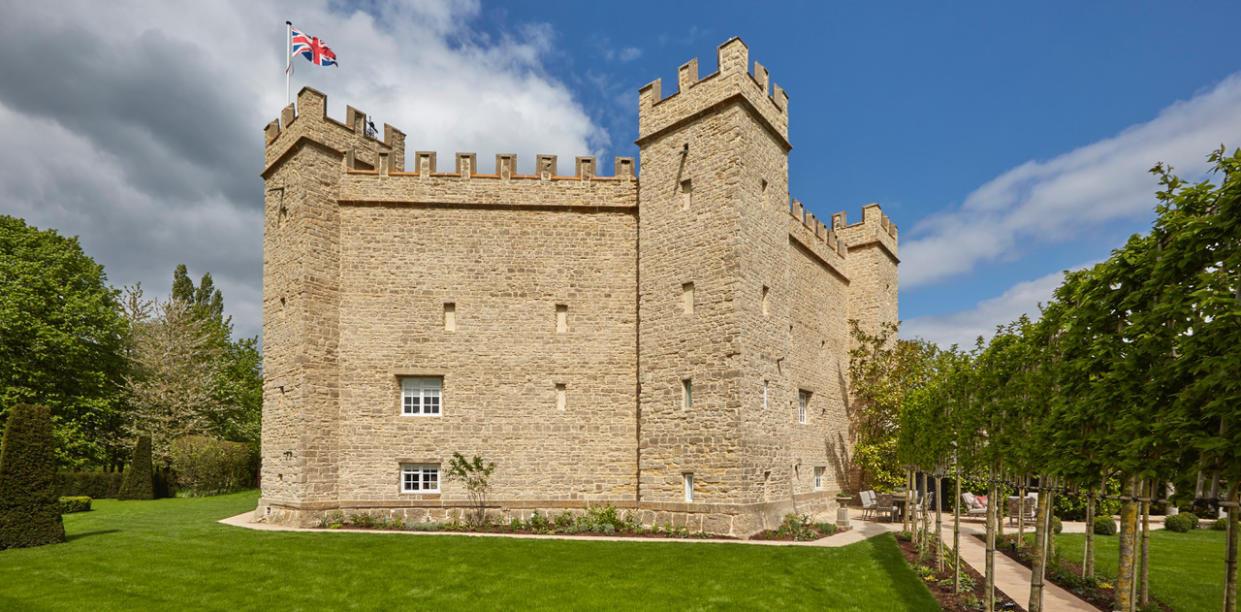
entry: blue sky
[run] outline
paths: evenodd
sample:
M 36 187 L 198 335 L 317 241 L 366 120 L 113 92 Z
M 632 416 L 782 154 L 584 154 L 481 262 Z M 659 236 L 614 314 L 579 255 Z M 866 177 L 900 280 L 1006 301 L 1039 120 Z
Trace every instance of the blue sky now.
M 166 294 L 173 266 L 186 262 L 192 274 L 213 273 L 240 333 L 258 333 L 261 298 L 261 128 L 284 105 L 284 19 L 331 44 L 342 64 L 334 70 L 298 62 L 294 88 L 309 84 L 329 94 L 329 114 L 341 118 L 348 103 L 408 132 L 410 149 L 478 152 L 480 161 L 510 151 L 530 165 L 535 153 L 600 155 L 605 172 L 613 155 L 636 156 L 636 89 L 657 77 L 671 94 L 677 66 L 697 56 L 703 76 L 714 70 L 716 45 L 738 35 L 790 96 L 790 191 L 821 219 L 840 209 L 856 218 L 863 204 L 877 201 L 901 228 L 901 313 L 907 336 L 920 335 L 942 343 L 963 342 L 1036 307 L 1056 286 L 1059 271 L 1103 259 L 1131 233 L 1145 231 L 1152 217 L 1154 181 L 1144 171 L 1157 161 L 1169 161 L 1191 177 L 1203 173 L 1205 153 L 1221 143 L 1241 147 L 1241 57 L 1234 39 L 1241 3 L 1005 3 L 505 2 L 334 2 L 99 3 L 69 0 L 55 5 L 14 3 L 0 27 L 0 139 L 0 211 L 77 236 L 118 286 L 141 281 L 150 294 Z M 69 37 L 81 42 L 75 49 L 56 44 Z

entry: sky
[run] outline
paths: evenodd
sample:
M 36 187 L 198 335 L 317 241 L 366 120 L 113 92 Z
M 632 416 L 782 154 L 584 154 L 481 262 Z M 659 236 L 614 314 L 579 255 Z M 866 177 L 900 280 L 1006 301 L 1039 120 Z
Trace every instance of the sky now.
M 613 156 L 636 156 L 637 89 L 662 77 L 664 96 L 674 92 L 676 67 L 697 56 L 702 76 L 715 71 L 715 47 L 737 35 L 790 96 L 790 192 L 821 220 L 842 209 L 856 220 L 864 203 L 877 202 L 899 227 L 901 336 L 964 345 L 1025 313 L 1036 315 L 1066 271 L 1099 262 L 1154 219 L 1156 180 L 1146 171 L 1157 162 L 1171 163 L 1183 177 L 1203 179 L 1211 149 L 1241 146 L 1241 56 L 1234 40 L 1241 2 L 858 3 L 654 2 L 277 2 L 0 2 L 0 212 L 78 238 L 116 287 L 141 282 L 148 295 L 167 295 L 175 265 L 185 263 L 194 277 L 210 271 L 239 335 L 259 334 L 261 325 L 263 126 L 284 107 L 285 19 L 331 46 L 341 66 L 323 69 L 296 57 L 293 90 L 309 85 L 328 94 L 329 115 L 343 120 L 347 103 L 405 131 L 410 151 L 477 152 L 485 171 L 496 153 L 517 152 L 520 166 L 532 168 L 535 153 L 600 156 L 600 173 L 610 173 Z

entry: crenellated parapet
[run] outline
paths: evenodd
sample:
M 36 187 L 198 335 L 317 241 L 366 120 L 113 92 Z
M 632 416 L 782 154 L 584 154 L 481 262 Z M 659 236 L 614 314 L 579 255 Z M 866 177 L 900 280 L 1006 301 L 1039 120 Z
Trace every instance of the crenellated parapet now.
M 312 142 L 339 155 L 346 173 L 420 177 L 426 179 L 437 177 L 454 177 L 467 180 L 478 179 L 572 181 L 636 181 L 634 159 L 630 157 L 615 157 L 614 176 L 598 176 L 596 158 L 589 156 L 576 157 L 573 176 L 561 176 L 557 171 L 557 155 L 537 155 L 536 174 L 524 175 L 517 172 L 517 154 L 496 154 L 494 173 L 479 173 L 476 153 L 457 153 L 452 171 L 440 172 L 437 167 L 437 156 L 435 151 L 416 151 L 410 159 L 412 170 L 406 171 L 405 133 L 390 125 L 384 124 L 382 141 L 366 133 L 366 113 L 347 105 L 346 120 L 341 122 L 326 115 L 326 95 L 307 86 L 298 93 L 296 104 L 289 104 L 278 117 L 265 127 L 265 176 L 300 145 Z
M 738 38 L 734 37 L 717 48 L 718 70 L 714 73 L 699 79 L 697 57 L 678 68 L 678 92 L 662 98 L 661 80 L 657 79 L 639 90 L 639 145 L 667 131 L 678 127 L 733 103 L 742 103 L 779 140 L 786 150 L 791 149 L 788 136 L 788 96 L 781 87 L 770 82 L 769 73 L 760 63 L 754 61 L 753 72 L 749 71 L 748 47 Z
M 878 246 L 890 256 L 894 262 L 899 262 L 898 253 L 898 228 L 875 202 L 862 207 L 862 221 L 851 225 L 847 224 L 846 213 L 842 211 L 832 215 L 832 227 L 840 240 L 844 241 L 851 249 L 873 246 Z

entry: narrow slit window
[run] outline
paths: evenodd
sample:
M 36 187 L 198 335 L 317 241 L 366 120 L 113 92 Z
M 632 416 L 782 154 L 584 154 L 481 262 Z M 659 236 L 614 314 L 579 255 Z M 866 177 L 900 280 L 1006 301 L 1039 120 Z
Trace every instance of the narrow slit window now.
M 683 473 L 684 497 L 685 502 L 690 503 L 694 502 L 694 478 L 693 473 Z
M 824 483 L 823 484 L 825 468 L 822 466 L 816 466 L 814 469 L 814 489 L 819 490 L 823 489 Z
M 692 380 L 687 378 L 682 380 L 683 402 L 683 407 L 688 410 L 692 408 Z
M 691 314 L 694 312 L 695 302 L 695 292 L 694 283 L 691 282 L 682 284 L 683 312 L 686 314 Z
M 680 182 L 680 192 L 681 210 L 689 210 L 692 203 L 692 182 L 689 178 Z
M 769 381 L 765 380 L 764 379 L 762 389 L 762 407 L 765 411 L 768 407 Z
M 761 296 L 761 308 L 763 316 L 769 316 L 770 312 L 770 288 L 767 286 L 763 286 Z
M 455 331 L 456 327 L 455 312 L 455 303 L 448 302 L 443 304 L 443 323 L 445 331 Z
M 566 384 L 562 383 L 555 383 L 556 401 L 556 408 L 561 411 L 565 410 L 567 401 L 566 394 Z
M 564 304 L 558 304 L 555 306 L 556 328 L 556 333 L 567 333 L 567 317 L 568 307 Z
M 798 423 L 803 424 L 807 423 L 808 405 L 810 400 L 811 392 L 806 390 L 799 390 L 798 397 Z

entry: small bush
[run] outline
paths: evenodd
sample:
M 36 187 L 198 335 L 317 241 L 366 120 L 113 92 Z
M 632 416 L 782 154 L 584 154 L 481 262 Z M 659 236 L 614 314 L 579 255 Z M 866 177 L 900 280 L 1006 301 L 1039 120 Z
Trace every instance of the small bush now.
M 116 498 L 121 485 L 123 476 L 122 472 L 60 472 L 56 475 L 58 494 L 61 497 L 88 496 L 94 499 L 111 498 Z
M 1061 519 L 1058 517 L 1053 515 L 1051 518 L 1052 522 L 1052 529 L 1054 534 L 1061 534 L 1063 527 Z
M 174 440 L 170 452 L 178 483 L 193 496 L 218 494 L 247 487 L 253 480 L 250 448 L 244 443 L 228 442 L 201 436 L 189 436 Z
M 1116 534 L 1118 530 L 1115 520 L 1108 516 L 1098 516 L 1094 518 L 1093 532 L 1098 535 L 1112 536 Z
M 117 499 L 126 500 L 147 500 L 154 499 L 154 486 L 152 462 L 152 442 L 150 436 L 143 436 L 138 439 L 133 452 L 131 464 L 125 471 L 120 489 L 117 495 Z
M 1212 523 L 1210 529 L 1218 531 L 1227 531 L 1227 517 L 1223 517 L 1218 519 Z
M 59 501 L 61 509 L 61 514 L 65 514 L 78 512 L 91 511 L 92 498 L 85 496 L 71 496 L 69 497 L 60 497 Z
M 1175 532 L 1184 533 L 1189 531 L 1198 527 L 1198 517 L 1191 512 L 1183 512 L 1176 515 L 1165 518 L 1165 529 Z
M 55 452 L 50 409 L 43 406 L 17 405 L 10 410 L 0 447 L 0 549 L 39 546 L 66 541 L 56 490 Z

